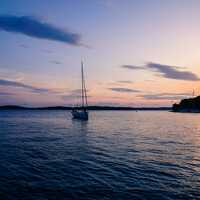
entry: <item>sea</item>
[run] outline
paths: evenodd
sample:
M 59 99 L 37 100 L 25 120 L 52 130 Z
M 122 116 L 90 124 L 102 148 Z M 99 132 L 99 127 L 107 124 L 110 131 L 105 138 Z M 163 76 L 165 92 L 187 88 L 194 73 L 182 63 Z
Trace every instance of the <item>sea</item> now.
M 89 114 L 89 121 L 84 121 L 72 120 L 71 115 L 69 111 L 55 110 L 8 110 L 0 111 L 0 199 L 5 200 L 100 200 L 180 200 L 200 199 L 200 114 L 184 113 L 174 113 L 166 111 L 91 111 Z

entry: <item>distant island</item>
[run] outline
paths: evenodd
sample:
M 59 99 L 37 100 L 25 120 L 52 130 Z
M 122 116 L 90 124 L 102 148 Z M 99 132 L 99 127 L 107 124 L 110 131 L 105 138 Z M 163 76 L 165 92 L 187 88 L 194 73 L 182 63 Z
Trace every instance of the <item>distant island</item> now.
M 197 97 L 185 99 L 181 100 L 180 103 L 173 104 L 172 109 L 172 111 L 177 112 L 186 112 L 199 113 L 200 111 L 200 96 L 197 96 Z
M 88 106 L 88 110 L 127 110 L 140 111 L 138 110 L 145 111 L 154 111 L 164 110 L 168 111 L 171 110 L 171 107 L 126 107 L 120 106 L 122 107 L 114 106 Z M 5 106 L 0 106 L 0 110 L 72 110 L 73 107 L 58 106 L 46 107 L 28 107 L 13 105 L 7 105 Z

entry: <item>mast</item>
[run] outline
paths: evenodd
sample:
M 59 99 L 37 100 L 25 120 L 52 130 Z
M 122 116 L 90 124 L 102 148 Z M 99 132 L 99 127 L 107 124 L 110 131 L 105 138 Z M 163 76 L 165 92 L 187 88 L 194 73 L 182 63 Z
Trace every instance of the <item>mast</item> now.
M 86 108 L 88 106 L 87 99 L 87 93 L 85 81 L 85 78 L 83 76 L 84 80 L 83 78 L 84 87 L 84 91 L 85 103 Z
M 84 83 L 83 70 L 83 63 L 81 60 L 81 81 L 82 79 L 81 84 L 81 93 L 82 103 L 82 107 L 84 107 Z
M 85 81 L 83 67 L 83 62 L 81 62 L 81 67 L 82 81 L 82 107 L 87 107 L 88 106 L 87 99 L 87 93 Z

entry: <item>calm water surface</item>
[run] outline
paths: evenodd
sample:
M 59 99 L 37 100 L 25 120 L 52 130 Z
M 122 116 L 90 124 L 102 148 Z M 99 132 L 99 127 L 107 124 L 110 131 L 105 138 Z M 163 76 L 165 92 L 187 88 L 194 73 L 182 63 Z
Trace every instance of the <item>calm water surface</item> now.
M 200 114 L 185 114 L 165 112 L 160 112 L 106 111 L 90 112 L 90 120 L 87 122 L 83 122 L 71 120 L 70 113 L 65 111 L 0 111 L 0 199 L 34 199 L 38 200 L 55 199 L 84 199 L 99 200 L 156 199 L 160 200 L 181 199 L 200 199 Z

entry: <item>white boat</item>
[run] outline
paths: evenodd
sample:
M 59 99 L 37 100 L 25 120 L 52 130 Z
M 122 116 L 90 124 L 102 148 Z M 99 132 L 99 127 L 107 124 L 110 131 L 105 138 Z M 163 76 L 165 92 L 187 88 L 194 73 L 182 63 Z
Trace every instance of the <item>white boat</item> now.
M 88 105 L 87 100 L 87 94 L 85 82 L 83 68 L 83 62 L 81 62 L 81 80 L 82 78 L 81 87 L 81 95 L 82 105 L 79 107 L 75 107 L 73 108 L 71 114 L 72 112 L 72 115 L 73 119 L 86 120 L 88 120 L 88 113 L 87 109 Z

